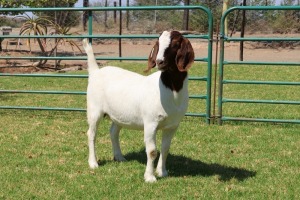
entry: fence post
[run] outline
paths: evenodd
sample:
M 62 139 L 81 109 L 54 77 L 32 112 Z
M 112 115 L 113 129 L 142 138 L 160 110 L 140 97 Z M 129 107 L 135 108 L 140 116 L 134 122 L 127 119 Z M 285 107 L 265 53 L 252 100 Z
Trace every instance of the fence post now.
M 93 33 L 92 24 L 93 17 L 92 16 L 92 12 L 90 9 L 88 12 L 88 34 L 90 37 Z M 89 43 L 92 43 L 92 38 L 89 38 Z
M 116 25 L 116 10 L 114 10 L 114 22 Z M 118 6 L 117 5 L 116 1 L 114 1 L 114 7 Z
M 184 10 L 183 21 L 183 25 L 182 29 L 184 30 L 188 30 L 189 28 L 189 22 L 188 24 L 189 20 L 189 10 L 187 9 Z M 185 7 L 186 6 L 190 5 L 190 0 L 185 0 L 184 3 Z
M 118 11 L 120 12 L 119 17 L 119 34 L 121 37 L 122 33 L 122 10 Z M 122 57 L 122 40 L 120 36 L 119 41 L 119 57 Z M 119 0 L 119 6 L 122 7 L 122 2 L 123 1 Z M 122 62 L 121 59 L 120 62 Z
M 246 10 L 243 10 L 242 13 L 242 19 L 241 34 L 241 38 L 245 37 L 244 36 L 246 23 Z M 244 42 L 242 41 L 240 41 L 240 56 L 239 60 L 242 61 L 243 61 L 244 46 Z M 242 6 L 246 6 L 246 0 L 243 0 L 243 2 Z

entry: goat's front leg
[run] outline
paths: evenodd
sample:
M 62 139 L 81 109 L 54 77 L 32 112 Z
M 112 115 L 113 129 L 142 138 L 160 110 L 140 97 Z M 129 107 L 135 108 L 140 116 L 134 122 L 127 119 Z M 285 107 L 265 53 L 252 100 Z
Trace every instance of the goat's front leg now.
M 110 130 L 110 134 L 113 150 L 113 154 L 115 162 L 116 161 L 126 161 L 126 160 L 123 156 L 121 150 L 119 140 L 119 134 L 121 127 L 114 123 L 112 123 Z
M 144 176 L 145 181 L 148 182 L 155 182 L 156 180 L 155 176 L 154 175 L 154 160 L 155 160 L 157 156 L 156 143 L 156 138 L 157 126 L 152 124 L 150 125 L 145 125 L 144 128 L 144 140 L 146 148 L 147 160 L 147 164 Z
M 168 175 L 168 173 L 166 169 L 166 161 L 169 151 L 171 143 L 171 141 L 177 129 L 177 128 L 169 130 L 164 130 L 162 134 L 162 139 L 161 152 L 157 166 L 156 172 L 159 177 L 164 177 Z

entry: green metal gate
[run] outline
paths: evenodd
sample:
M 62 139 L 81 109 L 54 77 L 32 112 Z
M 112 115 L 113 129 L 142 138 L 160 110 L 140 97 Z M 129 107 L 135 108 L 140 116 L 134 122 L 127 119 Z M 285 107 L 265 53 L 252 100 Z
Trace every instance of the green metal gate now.
M 97 35 L 93 34 L 93 24 L 92 15 L 94 11 L 114 11 L 137 10 L 199 10 L 206 14 L 208 19 L 207 24 L 208 29 L 206 34 L 200 35 L 186 35 L 187 38 L 207 41 L 208 47 L 207 57 L 201 58 L 195 58 L 195 61 L 199 61 L 207 63 L 207 72 L 204 76 L 190 77 L 190 81 L 204 81 L 206 84 L 206 91 L 201 95 L 191 95 L 190 98 L 199 99 L 199 100 L 204 99 L 206 103 L 206 110 L 202 113 L 186 113 L 187 116 L 192 116 L 205 117 L 208 124 L 210 122 L 211 114 L 211 80 L 212 58 L 213 17 L 210 10 L 205 7 L 199 6 L 151 6 L 147 7 L 98 7 L 76 8 L 1 8 L 1 12 L 6 12 L 20 11 L 24 12 L 39 11 L 86 11 L 88 14 L 88 35 L 73 35 L 69 36 L 63 35 L 0 35 L 0 39 L 11 38 L 88 38 L 91 40 L 94 38 L 101 39 L 124 38 L 128 39 L 145 38 L 158 38 L 159 35 L 155 34 L 147 35 Z M 6 90 L 1 87 L 0 94 L 14 93 L 25 94 L 23 93 L 34 94 L 54 94 L 61 95 L 59 94 L 70 95 L 86 95 L 86 91 L 48 91 L 14 90 Z M 25 77 L 62 78 L 77 78 L 86 79 L 88 75 L 70 75 L 48 74 L 18 74 L 0 73 L 1 77 Z M 52 57 L 45 57 L 41 56 L 33 57 L 18 57 L 0 56 L 0 59 L 10 60 L 8 59 L 33 60 L 39 60 L 43 59 L 50 60 L 86 60 L 86 56 L 74 56 Z M 0 109 L 16 109 L 39 110 L 77 111 L 86 111 L 86 108 L 70 108 L 48 107 L 11 106 L 1 104 Z M 96 57 L 97 60 L 121 60 L 144 61 L 148 59 L 145 57 Z
M 228 94 L 224 93 L 224 86 L 229 84 L 250 85 L 256 85 L 292 86 L 299 90 L 300 82 L 274 81 L 264 81 L 242 80 L 234 80 L 224 79 L 224 74 L 226 71 L 226 66 L 232 66 L 239 67 L 243 65 L 249 65 L 270 66 L 295 67 L 300 67 L 300 62 L 269 62 L 247 61 L 232 61 L 224 59 L 224 54 L 226 50 L 224 43 L 232 41 L 248 41 L 252 42 L 257 41 L 264 41 L 268 42 L 273 41 L 300 41 L 300 37 L 292 37 L 270 38 L 258 37 L 254 38 L 250 37 L 231 37 L 225 35 L 225 20 L 228 15 L 234 11 L 240 10 L 245 11 L 255 10 L 256 11 L 277 10 L 281 10 L 285 11 L 289 10 L 300 11 L 300 6 L 242 6 L 231 8 L 224 13 L 221 19 L 221 28 L 220 49 L 219 72 L 219 83 L 218 106 L 218 123 L 221 124 L 225 121 L 243 121 L 266 122 L 295 123 L 300 123 L 300 119 L 277 119 L 257 118 L 253 118 L 233 116 L 227 116 L 224 112 L 224 104 L 233 103 L 240 103 L 263 104 L 278 104 L 293 105 L 299 110 L 300 101 L 274 100 L 243 99 L 237 99 L 225 98 Z

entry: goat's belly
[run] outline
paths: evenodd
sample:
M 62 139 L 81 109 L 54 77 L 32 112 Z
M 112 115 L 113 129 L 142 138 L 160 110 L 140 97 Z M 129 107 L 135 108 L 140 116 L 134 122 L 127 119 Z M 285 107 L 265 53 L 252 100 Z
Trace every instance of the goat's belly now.
M 112 121 L 121 127 L 129 129 L 142 130 L 144 129 L 144 120 L 141 116 L 132 114 L 131 112 L 131 115 L 127 115 L 123 113 L 107 113 Z M 158 123 L 157 124 L 157 128 L 163 130 L 168 129 L 172 129 L 177 128 L 179 124 L 184 116 L 184 115 L 183 111 L 179 113 L 173 113 L 173 114 L 169 116 L 164 113 L 156 114 L 152 115 L 150 121 Z M 149 122 L 149 119 L 145 120 Z
M 139 118 L 138 117 L 125 115 L 121 113 L 112 113 L 110 114 L 108 113 L 109 116 L 112 121 L 118 125 L 122 127 L 130 129 L 143 130 L 144 127 L 143 120 Z

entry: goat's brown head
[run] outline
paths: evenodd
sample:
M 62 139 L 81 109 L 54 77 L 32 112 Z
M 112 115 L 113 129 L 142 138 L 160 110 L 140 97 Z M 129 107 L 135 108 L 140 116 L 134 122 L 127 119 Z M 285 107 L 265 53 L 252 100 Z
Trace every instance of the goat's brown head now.
M 191 44 L 188 39 L 184 38 L 180 32 L 176 31 L 164 31 L 160 36 L 158 40 L 154 46 L 148 58 L 148 71 L 157 65 L 159 70 L 164 71 L 170 70 L 174 70 L 174 66 L 177 66 L 178 71 L 185 72 L 190 68 L 194 61 L 194 52 Z

